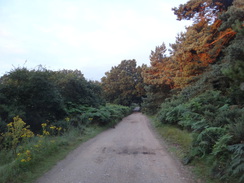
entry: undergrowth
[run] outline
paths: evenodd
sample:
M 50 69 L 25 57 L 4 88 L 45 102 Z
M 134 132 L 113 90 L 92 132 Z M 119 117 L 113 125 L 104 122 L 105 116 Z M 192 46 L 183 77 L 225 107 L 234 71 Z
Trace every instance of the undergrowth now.
M 215 91 L 211 90 L 189 99 L 185 99 L 183 94 L 169 100 L 162 104 L 161 109 L 158 113 L 156 118 L 165 130 L 164 135 L 167 139 L 167 134 L 169 134 L 171 140 L 175 143 L 179 143 L 180 137 L 176 137 L 180 134 L 176 129 L 173 130 L 166 125 L 176 126 L 178 129 L 189 131 L 192 135 L 192 142 L 189 151 L 183 159 L 183 164 L 190 164 L 193 162 L 203 167 L 201 173 L 205 172 L 207 177 L 211 179 L 219 180 L 222 182 L 244 182 L 244 108 L 236 105 L 232 105 L 228 98 L 223 96 L 220 91 Z M 209 171 L 204 171 L 203 168 L 208 170 Z
M 177 156 L 177 158 L 181 160 L 182 164 L 185 164 L 185 158 L 191 150 L 194 135 L 186 130 L 179 129 L 177 126 L 165 124 L 160 123 L 158 120 L 153 117 L 151 117 L 151 121 L 158 134 L 163 138 L 166 143 L 167 150 Z M 209 176 L 211 172 L 210 168 L 209 168 L 211 163 L 210 160 L 200 158 L 194 160 L 187 166 L 196 176 L 195 178 L 202 182 L 201 180 L 204 180 L 204 183 L 221 183 L 223 182 L 217 180 L 213 180 L 212 177 Z
M 45 122 L 41 124 L 42 128 L 39 132 L 39 134 L 35 134 L 31 132 L 25 122 L 20 117 L 15 117 L 13 122 L 6 125 L 8 130 L 0 135 L 0 139 L 2 142 L 0 146 L 0 183 L 22 183 L 33 182 L 38 177 L 51 168 L 58 161 L 64 158 L 67 154 L 81 143 L 93 137 L 104 130 L 115 125 L 122 118 L 130 113 L 130 108 L 116 105 L 108 105 L 101 108 L 101 110 L 95 109 L 91 111 L 92 108 L 88 108 L 80 114 L 77 111 L 73 116 L 67 117 L 64 120 L 49 124 Z

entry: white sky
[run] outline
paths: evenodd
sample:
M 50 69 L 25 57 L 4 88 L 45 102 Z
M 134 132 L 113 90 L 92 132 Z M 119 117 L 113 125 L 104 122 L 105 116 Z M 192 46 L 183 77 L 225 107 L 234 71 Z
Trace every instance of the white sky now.
M 186 0 L 0 0 L 0 76 L 17 67 L 25 67 L 32 69 L 40 65 L 52 70 L 75 69 L 81 70 L 85 77 L 92 80 L 100 80 L 112 66 L 117 66 L 122 60 L 129 59 L 136 59 L 138 65 L 149 64 L 149 57 L 151 50 L 165 42 L 167 46 L 170 43 L 174 43 L 177 33 L 184 31 L 185 25 L 189 25 L 192 22 L 179 22 L 171 9 L 172 8 L 188 1 Z

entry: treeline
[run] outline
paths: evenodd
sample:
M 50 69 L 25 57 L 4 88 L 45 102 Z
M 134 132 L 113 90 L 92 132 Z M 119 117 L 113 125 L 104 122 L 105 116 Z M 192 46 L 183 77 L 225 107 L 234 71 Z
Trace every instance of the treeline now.
M 124 106 L 106 103 L 100 83 L 93 81 L 87 81 L 79 70 L 74 71 L 70 70 L 52 71 L 40 67 L 36 70 L 29 70 L 25 68 L 18 68 L 11 71 L 0 78 L 0 175 L 0 182 L 26 182 L 37 178 L 40 166 L 47 167 L 44 171 L 51 166 L 48 160 L 57 161 L 62 157 L 70 150 L 86 139 L 98 133 L 103 129 L 110 127 L 114 127 L 122 118 L 131 112 L 131 108 Z
M 148 110 L 150 110 L 150 104 L 157 102 L 157 107 L 160 107 L 161 101 L 175 93 L 177 93 L 187 86 L 196 85 L 197 81 L 202 82 L 199 91 L 195 91 L 195 95 L 202 93 L 202 91 L 209 89 L 223 90 L 226 94 L 229 87 L 236 91 L 233 97 L 233 103 L 238 104 L 243 102 L 242 97 L 236 98 L 241 95 L 240 85 L 243 81 L 243 7 L 243 2 L 239 0 L 235 0 L 232 6 L 232 1 L 192 1 L 173 9 L 179 20 L 190 19 L 194 21 L 193 25 L 186 28 L 186 32 L 178 34 L 175 43 L 170 45 L 170 56 L 166 55 L 167 50 L 164 43 L 156 48 L 150 55 L 151 66 L 145 69 L 143 73 L 144 82 L 149 86 L 147 90 L 149 94 L 152 93 L 152 95 L 147 95 Z M 202 81 L 204 76 L 205 82 Z M 230 96 L 233 95 L 229 92 Z M 206 75 L 202 74 L 209 73 Z
M 201 0 L 191 0 L 186 3 L 172 9 L 178 20 L 193 20 L 193 25 L 186 28 L 186 32 L 177 34 L 175 43 L 169 45 L 171 49 L 167 49 L 164 43 L 151 52 L 150 59 L 150 66 L 143 65 L 137 67 L 133 60 L 122 61 L 120 65 L 111 69 L 102 80 L 102 85 L 106 98 L 115 103 L 125 103 L 130 104 L 134 102 L 140 103 L 143 111 L 149 114 L 156 114 L 158 120 L 163 124 L 175 125 L 182 129 L 187 130 L 194 135 L 191 150 L 184 159 L 184 163 L 186 164 L 199 159 L 204 160 L 210 168 L 210 173 L 213 177 L 221 179 L 223 181 L 244 181 L 244 23 L 244 2 L 241 0 L 209 0 L 205 1 Z
M 163 90 L 162 95 L 156 91 L 151 93 L 148 97 L 145 105 L 147 112 L 153 112 L 150 107 L 152 105 L 150 101 L 158 100 L 161 95 L 163 102 L 159 107 L 159 111 L 157 114 L 157 119 L 165 124 L 177 125 L 179 128 L 189 130 L 193 135 L 193 140 L 191 150 L 184 159 L 184 163 L 188 164 L 192 161 L 204 159 L 210 168 L 209 172 L 212 177 L 220 179 L 226 182 L 244 181 L 244 90 L 243 86 L 244 82 L 244 27 L 243 23 L 244 19 L 244 2 L 240 0 L 230 1 L 195 1 L 191 0 L 185 4 L 173 9 L 179 20 L 186 19 L 194 19 L 193 25 L 187 28 L 185 33 L 178 35 L 176 43 L 171 45 L 171 55 L 167 56 L 163 55 L 160 60 L 153 60 L 155 54 L 161 55 L 160 51 L 165 50 L 164 45 L 156 48 L 151 57 L 151 66 L 145 72 L 146 81 L 151 87 L 151 92 L 153 88 L 162 89 L 163 86 L 170 90 Z M 165 100 L 165 96 L 170 98 Z
M 105 125 L 116 119 L 117 115 L 121 119 L 121 115 L 116 113 L 120 111 L 122 115 L 127 113 L 129 111 L 124 110 L 123 106 L 107 105 L 102 92 L 101 84 L 96 81 L 87 81 L 79 70 L 68 70 L 54 71 L 48 70 L 42 67 L 36 70 L 29 70 L 26 68 L 18 68 L 9 72 L 0 78 L 0 132 L 4 132 L 7 131 L 7 124 L 12 121 L 14 117 L 18 116 L 29 125 L 33 132 L 37 132 L 42 129 L 41 124 L 46 122 L 50 125 L 58 124 L 62 125 L 62 121 L 66 118 L 75 119 L 79 122 L 73 122 L 76 123 L 88 121 L 88 118 L 93 119 L 94 123 L 97 123 L 101 125 Z
M 102 91 L 100 85 L 96 82 L 86 80 L 81 72 L 77 70 L 75 71 L 68 70 L 56 71 L 51 71 L 44 68 L 40 68 L 37 70 L 29 70 L 25 68 L 17 68 L 0 78 L 0 119 L 1 131 L 6 130 L 6 124 L 12 120 L 17 115 L 29 125 L 33 131 L 38 131 L 41 127 L 41 123 L 47 123 L 45 122 L 53 123 L 73 114 L 74 109 L 80 106 L 93 107 L 97 107 L 105 104 L 105 102 L 100 95 Z
M 103 90 L 104 98 L 108 101 L 112 103 L 123 105 L 130 106 L 134 104 L 141 104 L 142 102 L 142 97 L 145 96 L 145 92 L 143 80 L 142 75 L 141 75 L 143 67 L 137 66 L 136 61 L 137 60 L 123 60 L 118 66 L 112 67 L 110 71 L 105 73 L 105 75 L 101 80 L 101 85 Z

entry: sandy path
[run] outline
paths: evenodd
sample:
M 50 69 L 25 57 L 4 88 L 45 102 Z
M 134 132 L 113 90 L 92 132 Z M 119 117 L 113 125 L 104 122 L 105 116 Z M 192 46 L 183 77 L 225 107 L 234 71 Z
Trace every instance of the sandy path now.
M 190 183 L 194 182 L 182 174 L 183 167 L 168 154 L 162 146 L 149 127 L 148 119 L 140 113 L 135 113 L 125 118 L 113 129 L 107 130 L 96 137 L 83 144 L 61 161 L 41 178 L 37 180 L 37 183 Z

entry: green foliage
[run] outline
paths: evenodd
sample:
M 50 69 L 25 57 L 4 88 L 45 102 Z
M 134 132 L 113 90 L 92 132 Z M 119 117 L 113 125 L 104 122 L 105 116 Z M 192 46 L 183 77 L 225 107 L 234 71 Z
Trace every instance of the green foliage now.
M 177 106 L 173 108 L 173 109 L 166 113 L 166 121 L 171 124 L 177 124 L 183 116 L 182 115 L 187 112 L 187 109 L 184 107 L 186 106 L 184 106 L 180 104 L 180 105 Z
M 219 94 L 221 93 L 220 91 L 216 91 L 210 90 L 211 91 L 207 91 L 189 101 L 187 104 L 190 110 L 194 112 L 202 114 L 204 111 L 208 111 L 210 108 L 210 106 L 214 106 L 218 107 L 223 106 L 226 102 L 226 98 L 225 98 Z
M 181 130 L 178 128 L 171 126 L 164 126 L 164 131 L 162 135 L 166 140 L 170 141 L 176 145 L 179 145 L 186 151 L 184 152 L 188 152 L 190 149 L 192 141 L 192 137 L 185 131 Z
M 96 123 L 100 125 L 114 125 L 115 122 L 117 122 L 125 116 L 129 114 L 132 110 L 128 107 L 114 104 L 106 104 L 108 105 L 98 107 L 98 108 L 89 107 L 81 106 L 78 107 L 70 106 L 68 112 L 71 117 L 70 122 L 75 126 L 83 125 L 89 123 Z
M 49 82 L 48 78 L 50 74 L 46 71 L 29 71 L 23 68 L 24 69 L 17 69 L 11 72 L 3 78 L 0 87 L 0 92 L 2 95 L 1 105 L 2 105 L 4 110 L 0 114 L 6 122 L 10 122 L 10 119 L 17 115 L 24 119 L 27 123 L 33 127 L 38 125 L 41 121 L 58 119 L 60 117 L 64 114 L 64 109 L 62 106 L 62 100 L 58 92 L 53 83 Z
M 18 144 L 22 141 L 24 141 L 28 138 L 30 138 L 34 136 L 33 132 L 29 130 L 30 126 L 26 126 L 26 124 L 22 119 L 17 116 L 18 117 L 14 117 L 14 121 L 8 124 L 7 126 L 8 130 L 7 132 L 3 134 L 4 139 L 5 147 L 9 147 L 10 148 L 16 153 L 16 149 Z
M 25 68 L 17 68 L 0 78 L 0 108 L 1 124 L 2 122 L 8 123 L 14 117 L 18 115 L 36 132 L 40 129 L 41 123 L 49 121 L 49 122 L 54 123 L 68 115 L 70 106 L 72 106 L 73 110 L 79 110 L 74 108 L 81 105 L 86 106 L 97 107 L 105 104 L 101 96 L 102 90 L 100 85 L 98 82 L 86 81 L 81 72 L 76 70 L 76 71 L 65 70 L 59 71 L 50 71 L 40 67 L 38 70 L 28 70 Z
M 192 134 L 189 133 L 185 130 L 180 129 L 177 127 L 173 125 L 163 124 L 158 121 L 159 120 L 151 119 L 152 123 L 157 132 L 166 140 L 167 144 L 168 150 L 174 152 L 178 157 L 183 158 L 190 150 L 192 145 L 192 141 L 193 139 Z
M 142 106 L 143 112 L 145 112 L 149 114 L 156 114 L 160 108 L 160 106 L 165 99 L 169 96 L 170 87 L 167 85 L 162 85 L 164 86 L 158 85 L 146 85 L 145 88 L 146 93 L 146 97 L 143 98 L 143 101 Z
M 100 126 L 112 127 L 124 117 L 131 112 L 131 108 L 118 105 L 110 104 L 97 108 L 80 106 L 77 110 L 70 110 L 69 113 L 71 116 L 59 121 L 55 123 L 51 123 L 49 122 L 40 124 L 42 125 L 41 135 L 34 135 L 28 128 L 23 120 L 18 117 L 14 117 L 14 122 L 9 123 L 7 126 L 7 131 L 3 134 L 0 135 L 0 141 L 3 141 L 4 147 L 0 147 L 0 157 L 5 157 L 0 159 L 0 182 L 4 183 L 11 182 L 27 182 L 37 178 L 38 172 L 43 173 L 52 166 L 59 160 L 65 157 L 68 152 L 74 148 L 81 142 L 91 138 L 105 128 Z
M 243 143 L 244 141 L 244 112 L 243 114 L 244 107 L 241 111 L 240 109 L 239 112 L 240 116 L 239 116 L 232 121 L 231 122 L 228 126 L 229 132 L 232 136 L 233 144 L 238 143 L 236 144 L 241 143 Z
M 232 152 L 230 166 L 228 170 L 228 174 L 231 176 L 234 176 L 239 177 L 239 182 L 243 182 L 244 180 L 244 144 L 236 144 L 228 147 L 231 152 Z
M 173 116 L 174 117 L 169 117 L 169 113 L 176 107 L 182 103 L 183 103 L 183 99 L 179 97 L 174 98 L 176 99 L 171 98 L 173 99 L 169 100 L 171 99 L 167 99 L 163 104 L 162 102 L 161 109 L 157 114 L 157 117 L 160 122 L 165 123 L 167 124 L 172 122 L 176 123 L 178 123 L 176 122 L 180 120 L 178 118 Z M 171 118 L 169 121 L 168 117 Z
M 193 159 L 197 157 L 203 158 L 208 157 L 212 160 L 212 172 L 217 178 L 228 179 L 228 175 L 234 178 L 240 178 L 240 174 L 234 173 L 227 167 L 231 167 L 240 169 L 239 165 L 235 165 L 234 161 L 230 161 L 232 154 L 229 147 L 234 145 L 243 143 L 244 139 L 244 125 L 243 108 L 238 108 L 238 106 L 229 105 L 231 104 L 227 97 L 223 96 L 220 91 L 215 91 L 211 90 L 189 99 L 185 99 L 185 91 L 176 97 L 166 101 L 161 106 L 161 110 L 157 113 L 157 118 L 161 123 L 177 125 L 193 132 L 193 138 L 191 150 L 184 160 L 184 162 L 188 163 Z M 238 160 L 240 164 L 242 163 Z
M 242 0 L 228 1 L 202 1 L 191 0 L 177 8 L 172 9 L 179 20 L 194 20 L 193 25 L 188 27 L 185 33 L 178 34 L 176 38 L 176 43 L 170 45 L 170 56 L 166 57 L 164 54 L 165 48 L 164 44 L 156 49 L 151 55 L 151 66 L 144 69 L 144 82 L 148 85 L 146 89 L 147 95 L 144 105 L 147 111 L 158 111 L 157 118 L 161 123 L 166 124 L 175 125 L 182 129 L 185 129 L 193 133 L 193 138 L 192 147 L 188 155 L 185 159 L 188 164 L 192 159 L 208 160 L 211 167 L 212 175 L 216 178 L 220 178 L 226 181 L 236 182 L 237 178 L 241 182 L 243 182 L 243 166 L 244 118 L 244 88 L 243 90 L 244 82 L 244 27 L 243 23 L 244 19 L 244 4 Z M 170 88 L 167 92 L 153 89 L 156 85 L 159 88 L 164 86 L 169 83 Z M 160 109 L 158 110 L 159 102 L 163 102 Z M 165 100 L 165 97 L 171 97 Z
M 2 132 L 6 132 L 7 130 L 7 126 L 5 125 L 7 125 L 0 117 L 0 130 L 1 128 L 0 133 Z
M 226 129 L 219 127 L 209 127 L 205 129 L 198 135 L 197 136 L 196 140 L 195 138 L 193 144 L 193 149 L 195 146 L 198 150 L 198 155 L 204 156 L 211 153 L 213 149 L 214 144 L 215 145 L 219 138 L 220 138 L 227 133 Z
M 244 9 L 244 5 L 243 1 L 239 0 L 235 0 L 233 4 L 235 4 L 231 7 L 222 15 L 219 17 L 223 20 L 223 24 L 221 27 L 222 29 L 227 28 L 232 28 L 236 31 L 236 35 L 229 46 L 225 49 L 225 56 L 223 60 L 224 60 L 225 64 L 221 70 L 222 70 L 223 74 L 230 78 L 231 79 L 230 86 L 230 91 L 229 89 L 230 97 L 231 99 L 234 104 L 242 105 L 244 103 L 244 99 L 243 97 L 244 93 L 243 88 L 242 90 L 240 86 L 244 81 L 244 41 L 243 43 L 244 35 L 243 19 Z
M 61 70 L 63 71 L 58 71 L 53 73 L 50 79 L 54 82 L 58 89 L 66 105 L 70 104 L 77 105 L 84 105 L 88 106 L 97 107 L 104 104 L 104 100 L 100 97 L 102 93 L 102 89 L 100 85 L 100 83 L 92 81 L 86 81 L 86 80 L 81 72 L 77 70 L 73 71 L 71 70 Z
M 225 135 L 221 135 L 220 139 L 219 137 L 218 139 L 213 147 L 212 154 L 213 154 L 215 158 L 220 158 L 223 160 L 221 161 L 226 161 L 226 158 L 228 158 L 229 153 L 228 144 L 231 143 L 232 137 L 232 136 L 228 134 L 223 134 Z M 226 153 L 226 156 L 225 155 Z
M 202 117 L 200 114 L 193 112 L 188 109 L 187 108 L 186 112 L 185 112 L 181 114 L 182 116 L 179 122 L 177 123 L 186 129 L 188 130 L 192 130 L 196 132 L 199 131 L 200 131 L 204 128 L 205 128 L 207 124 L 205 119 L 203 118 Z
M 108 102 L 122 105 L 129 106 L 133 103 L 138 103 L 138 104 L 142 102 L 142 97 L 144 94 L 144 86 L 141 75 L 141 67 L 136 67 L 136 61 L 134 60 L 124 60 L 117 66 L 113 67 L 110 71 L 105 73 L 105 75 L 107 75 L 102 78 L 102 86 L 105 98 Z
M 17 150 L 17 157 L 10 152 L 12 151 L 4 150 L 0 151 L 0 156 L 6 158 L 1 158 L 0 163 L 0 182 L 5 183 L 11 182 L 15 183 L 24 182 L 33 182 L 39 175 L 44 173 L 54 165 L 55 165 L 57 161 L 62 159 L 74 148 L 79 144 L 90 136 L 91 137 L 100 132 L 102 129 L 97 127 L 97 130 L 91 130 L 87 127 L 84 132 L 80 133 L 80 130 L 73 128 L 66 132 L 63 136 L 55 137 L 51 136 L 41 137 L 36 137 L 31 140 L 28 144 L 20 144 Z

